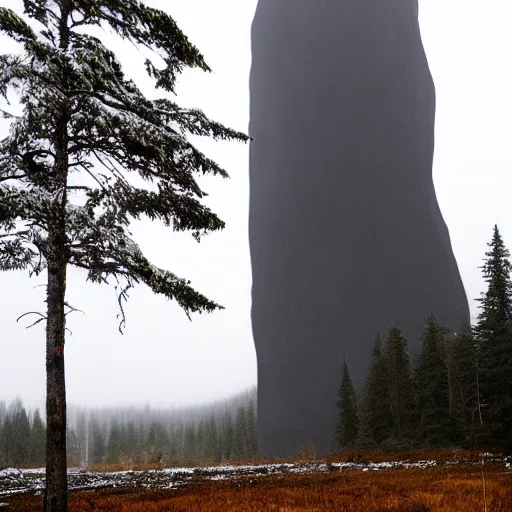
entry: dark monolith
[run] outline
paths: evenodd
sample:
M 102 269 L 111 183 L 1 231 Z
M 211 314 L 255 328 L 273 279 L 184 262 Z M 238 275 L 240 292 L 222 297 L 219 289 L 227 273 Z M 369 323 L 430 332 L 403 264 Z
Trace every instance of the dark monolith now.
M 303 441 L 312 442 L 318 454 L 328 450 L 336 422 L 336 397 L 343 355 L 347 360 L 355 385 L 361 390 L 368 367 L 371 346 L 377 332 L 385 335 L 392 324 L 404 329 L 412 353 L 417 352 L 426 318 L 433 311 L 444 326 L 454 329 L 469 317 L 467 300 L 435 193 L 432 175 L 434 140 L 435 90 L 420 37 L 417 0 L 259 0 L 252 30 L 252 49 L 250 135 L 254 138 L 250 151 L 250 242 L 253 277 L 252 323 L 258 361 L 258 420 L 260 449 L 268 456 L 294 456 Z

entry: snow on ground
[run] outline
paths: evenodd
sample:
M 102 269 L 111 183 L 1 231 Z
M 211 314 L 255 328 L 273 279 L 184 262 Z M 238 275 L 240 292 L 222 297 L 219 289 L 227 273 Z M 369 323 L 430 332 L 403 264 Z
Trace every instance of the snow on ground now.
M 396 462 L 363 463 L 349 462 L 315 463 L 282 463 L 238 466 L 232 465 L 207 467 L 169 468 L 160 470 L 138 471 L 126 471 L 105 473 L 97 472 L 83 472 L 76 468 L 69 468 L 68 473 L 68 483 L 71 490 L 104 488 L 109 487 L 122 487 L 169 489 L 175 488 L 188 484 L 208 481 L 231 480 L 247 477 L 255 478 L 278 474 L 303 474 L 320 472 L 350 470 L 367 471 L 391 470 L 434 467 L 443 464 L 432 460 L 424 460 L 413 462 L 406 461 Z M 44 489 L 44 468 L 24 470 L 14 468 L 0 469 L 0 496 L 4 496 L 27 492 L 41 493 Z M 501 459 L 507 469 L 512 469 L 511 461 Z M 449 465 L 462 462 L 449 462 L 444 465 Z M 487 458 L 482 453 L 482 461 Z

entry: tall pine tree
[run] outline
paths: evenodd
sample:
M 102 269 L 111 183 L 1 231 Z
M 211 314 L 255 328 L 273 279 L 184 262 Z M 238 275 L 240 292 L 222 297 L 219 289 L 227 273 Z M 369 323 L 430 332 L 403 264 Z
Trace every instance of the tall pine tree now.
M 106 441 L 105 430 L 104 425 L 99 424 L 98 421 L 94 420 L 95 421 L 91 421 L 90 427 L 91 447 L 91 459 L 90 459 L 93 464 L 96 464 L 104 462 L 106 455 Z
M 366 380 L 365 391 L 361 413 L 361 423 L 366 431 L 365 433 L 373 443 L 380 445 L 393 434 L 393 418 L 391 410 L 390 395 L 390 385 L 386 360 L 383 352 L 382 341 L 380 335 L 377 336 L 373 346 L 369 372 Z
M 407 342 L 400 329 L 394 326 L 390 328 L 387 341 L 386 350 L 386 360 L 388 371 L 391 411 L 393 419 L 393 434 L 395 446 L 403 447 L 407 446 L 414 432 L 413 413 L 413 391 L 410 362 L 409 356 L 407 350 Z
M 474 331 L 478 350 L 478 381 L 481 411 L 484 424 L 488 430 L 489 442 L 496 445 L 506 444 L 511 447 L 512 431 L 512 292 L 510 254 L 504 243 L 497 226 L 495 226 L 484 264 L 481 268 L 488 289 L 480 297 L 480 311 L 477 324 Z
M 190 230 L 198 241 L 202 234 L 223 228 L 224 223 L 200 202 L 206 195 L 196 180 L 197 173 L 226 176 L 226 172 L 193 146 L 185 136 L 190 135 L 246 141 L 248 137 L 209 120 L 201 111 L 183 108 L 167 98 L 148 100 L 133 81 L 125 76 L 116 55 L 97 37 L 89 34 L 91 27 L 107 28 L 131 44 L 153 52 L 161 67 L 148 58 L 144 66 L 158 88 L 169 94 L 175 93 L 176 77 L 185 68 L 209 69 L 200 53 L 180 30 L 172 17 L 163 11 L 149 7 L 139 0 L 23 0 L 25 19 L 8 8 L 0 7 L 0 31 L 21 45 L 24 54 L 0 54 L 0 96 L 6 99 L 11 92 L 17 93 L 23 112 L 2 112 L 10 122 L 10 133 L 0 144 L 0 270 L 27 270 L 31 276 L 47 272 L 47 311 L 35 321 L 46 320 L 47 428 L 45 511 L 67 511 L 66 428 L 66 404 L 64 362 L 66 312 L 72 310 L 66 301 L 66 277 L 69 264 L 85 270 L 90 281 L 97 283 L 117 282 L 121 312 L 121 330 L 124 325 L 123 302 L 133 284 L 144 283 L 154 292 L 176 301 L 188 313 L 213 311 L 220 306 L 193 289 L 188 281 L 151 264 L 131 237 L 129 230 L 130 220 L 145 217 L 158 220 L 178 231 Z M 147 189 L 134 185 L 130 173 L 152 186 Z M 81 196 L 73 203 L 73 195 Z
M 418 435 L 422 446 L 437 447 L 445 446 L 454 439 L 454 425 L 450 413 L 448 370 L 446 364 L 445 330 L 441 328 L 435 315 L 431 314 L 428 318 L 427 323 L 422 339 L 422 349 L 415 370 L 415 381 L 417 393 Z
M 358 436 L 358 420 L 357 399 L 347 364 L 344 358 L 342 368 L 342 372 L 340 385 L 338 393 L 338 400 L 337 404 L 339 411 L 333 446 L 334 450 L 340 450 L 354 447 Z
M 481 429 L 481 421 L 479 405 L 476 345 L 470 323 L 464 325 L 452 336 L 447 339 L 447 363 L 450 376 L 450 408 L 452 416 L 456 419 L 461 436 L 461 440 L 467 447 L 475 447 L 478 433 Z
M 33 415 L 30 438 L 30 461 L 38 467 L 44 466 L 45 460 L 45 452 L 46 430 L 40 414 L 39 409 L 36 409 Z

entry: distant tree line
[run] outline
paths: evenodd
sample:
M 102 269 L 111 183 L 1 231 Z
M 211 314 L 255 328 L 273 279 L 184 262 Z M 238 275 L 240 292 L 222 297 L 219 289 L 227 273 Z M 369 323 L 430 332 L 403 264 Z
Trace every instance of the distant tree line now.
M 443 447 L 488 448 L 507 451 L 512 450 L 512 294 L 510 254 L 504 244 L 496 225 L 482 269 L 488 290 L 480 297 L 480 312 L 475 326 L 465 325 L 456 333 L 450 333 L 441 326 L 433 314 L 428 317 L 422 339 L 422 349 L 418 357 L 411 361 L 407 348 L 407 341 L 399 328 L 391 326 L 385 344 L 378 334 L 373 346 L 370 366 L 362 396 L 358 397 L 353 387 L 347 362 L 343 362 L 341 379 L 338 395 L 339 418 L 333 441 L 333 450 L 353 448 L 382 448 L 391 450 L 430 447 Z
M 0 467 L 11 466 L 19 467 L 28 466 L 44 466 L 45 462 L 45 454 L 46 428 L 41 417 L 40 411 L 37 409 L 29 415 L 20 400 L 14 400 L 8 408 L 3 402 L 0 402 Z
M 106 408 L 98 410 L 71 407 L 67 441 L 68 465 L 86 465 L 107 463 L 128 465 L 160 463 L 167 465 L 214 463 L 231 460 L 250 459 L 256 455 L 256 426 L 255 389 L 216 404 L 170 410 L 153 410 L 149 408 Z M 20 400 L 15 400 L 9 407 L 0 401 L 0 467 L 44 466 L 46 429 L 38 409 L 28 413 Z
M 334 451 L 356 448 L 399 450 L 414 448 L 441 448 L 445 447 L 488 448 L 510 452 L 512 448 L 512 291 L 510 255 L 496 225 L 482 269 L 487 288 L 480 298 L 480 312 L 475 326 L 464 325 L 454 334 L 441 326 L 433 313 L 427 318 L 420 355 L 411 360 L 405 336 L 398 327 L 392 325 L 384 341 L 378 334 L 373 344 L 370 366 L 363 392 L 359 397 L 352 384 L 347 361 L 343 362 L 338 398 L 339 417 L 332 445 Z M 256 430 L 255 389 L 230 399 L 208 406 L 162 411 L 143 408 L 93 410 L 70 408 L 68 431 L 68 460 L 69 464 L 120 463 L 162 463 L 168 465 L 210 463 L 254 457 L 257 453 Z M 0 401 L 0 466 L 44 466 L 45 426 L 38 410 L 27 412 L 19 399 L 8 407 Z

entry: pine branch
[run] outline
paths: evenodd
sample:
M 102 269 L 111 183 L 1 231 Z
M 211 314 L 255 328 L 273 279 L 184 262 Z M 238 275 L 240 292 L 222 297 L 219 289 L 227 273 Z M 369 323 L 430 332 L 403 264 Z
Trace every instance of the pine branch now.
M 91 281 L 105 283 L 112 277 L 124 282 L 119 299 L 123 302 L 128 296 L 128 288 L 142 282 L 155 292 L 177 301 L 187 314 L 217 309 L 221 307 L 194 290 L 188 281 L 152 265 L 128 235 L 129 220 L 145 217 L 158 220 L 178 231 L 191 231 L 195 238 L 224 227 L 224 222 L 200 201 L 207 195 L 197 183 L 197 174 L 210 174 L 228 177 L 226 172 L 187 140 L 186 134 L 209 137 L 215 140 L 250 140 L 246 135 L 209 119 L 201 110 L 181 108 L 169 99 L 148 100 L 132 80 L 127 79 L 117 58 L 98 38 L 83 33 L 73 32 L 73 28 L 91 25 L 108 26 L 133 45 L 149 48 L 163 59 L 164 67 L 159 69 L 148 59 L 145 69 L 161 89 L 173 91 L 176 76 L 187 66 L 209 70 L 202 56 L 178 28 L 172 17 L 137 0 L 68 0 L 65 6 L 41 0 L 24 0 L 25 12 L 46 27 L 37 36 L 24 21 L 7 9 L 0 10 L 0 30 L 24 44 L 25 56 L 0 55 L 0 95 L 7 99 L 7 90 L 16 92 L 25 110 L 16 118 L 5 113 L 11 123 L 10 133 L 0 144 L 0 227 L 7 235 L 1 237 L 1 269 L 26 268 L 32 273 L 39 273 L 46 265 L 49 233 L 63 220 L 65 228 L 63 255 L 67 263 L 85 269 Z M 92 186 L 59 181 L 58 155 L 65 151 L 67 172 L 82 173 L 95 181 Z M 67 148 L 57 150 L 55 132 L 64 120 L 67 125 Z M 75 206 L 69 202 L 67 191 L 83 191 L 87 197 L 85 206 Z M 126 175 L 131 172 L 154 185 L 151 190 L 133 186 Z M 66 31 L 66 45 L 62 46 L 62 30 Z
M 35 34 L 28 24 L 21 18 L 15 14 L 13 10 L 4 7 L 0 7 L 0 33 L 5 34 L 15 41 L 22 43 L 34 42 L 37 38 Z

